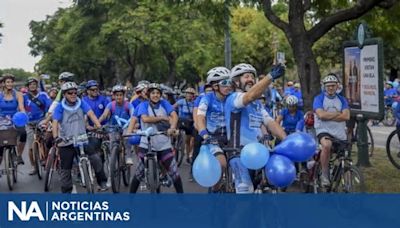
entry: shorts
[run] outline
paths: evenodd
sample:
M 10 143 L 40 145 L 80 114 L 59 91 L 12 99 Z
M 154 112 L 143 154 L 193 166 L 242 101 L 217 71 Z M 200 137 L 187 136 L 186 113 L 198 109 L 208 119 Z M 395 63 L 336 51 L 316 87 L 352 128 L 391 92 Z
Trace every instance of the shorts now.
M 194 124 L 193 120 L 187 119 L 179 119 L 178 123 L 179 129 L 180 129 L 184 130 L 186 135 L 194 136 L 195 135 L 194 132 Z
M 224 153 L 220 146 L 219 145 L 209 144 L 209 148 L 211 153 L 216 157 L 219 155 L 224 155 Z
M 26 127 L 16 127 L 18 134 L 20 144 L 21 143 L 25 143 L 27 139 L 27 134 L 25 128 Z
M 331 134 L 323 132 L 324 133 L 321 133 L 317 135 L 318 141 L 320 143 L 322 138 L 325 137 L 334 138 L 336 138 L 331 135 Z

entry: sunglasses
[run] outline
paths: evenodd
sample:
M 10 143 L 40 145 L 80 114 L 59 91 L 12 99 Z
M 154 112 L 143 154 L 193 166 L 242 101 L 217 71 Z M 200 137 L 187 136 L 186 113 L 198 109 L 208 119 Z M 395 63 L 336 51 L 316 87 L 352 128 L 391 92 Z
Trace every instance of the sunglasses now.
M 231 86 L 232 83 L 231 82 L 229 79 L 223 79 L 225 80 L 220 80 L 222 81 L 218 82 L 218 85 L 223 86 Z
M 98 91 L 98 88 L 90 88 L 87 90 L 94 91 Z
M 68 95 L 77 95 L 77 92 L 67 92 Z

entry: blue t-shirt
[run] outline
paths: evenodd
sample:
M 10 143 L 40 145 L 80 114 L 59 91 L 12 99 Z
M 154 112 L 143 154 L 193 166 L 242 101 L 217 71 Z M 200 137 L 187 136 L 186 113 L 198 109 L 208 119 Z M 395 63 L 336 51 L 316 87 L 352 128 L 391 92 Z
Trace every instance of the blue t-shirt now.
M 138 106 L 143 100 L 138 97 L 131 102 L 131 103 L 134 109 L 137 109 Z
M 188 101 L 185 99 L 181 99 L 176 102 L 178 110 L 178 114 L 179 118 L 187 119 L 191 119 L 192 117 L 194 105 L 194 102 L 192 101 Z
M 393 98 L 390 96 L 394 96 L 397 95 L 397 90 L 394 88 L 390 88 L 392 89 L 385 89 L 384 92 L 384 96 L 385 96 L 389 97 L 384 100 L 385 105 L 391 105 L 393 102 Z
M 37 96 L 37 98 L 40 102 L 42 104 L 41 107 L 40 107 L 29 98 L 31 97 L 27 94 L 26 93 L 23 97 L 24 101 L 24 107 L 27 114 L 29 118 L 29 121 L 36 121 L 41 119 L 44 118 L 52 102 L 51 100 L 45 92 L 40 92 Z
M 225 105 L 226 97 L 224 100 L 220 100 L 216 95 L 215 93 L 209 93 L 202 97 L 198 109 L 198 115 L 205 115 L 206 119 L 206 127 L 208 132 L 212 134 L 218 129 L 220 129 L 224 132 L 226 132 L 226 128 L 225 115 L 224 111 L 225 109 Z
M 174 110 L 173 106 L 166 100 L 161 99 L 159 103 L 153 106 L 154 110 L 155 111 L 160 108 L 160 106 L 165 110 L 168 115 L 170 115 Z M 141 115 L 145 115 L 148 116 L 149 114 L 149 101 L 144 101 L 142 102 L 141 102 L 137 109 L 138 109 L 136 117 L 141 117 Z M 153 111 L 150 108 L 151 112 Z
M 87 96 L 83 97 L 83 100 L 90 106 L 97 118 L 99 118 L 103 113 L 109 102 L 107 98 L 101 94 L 94 99 L 92 99 Z M 89 125 L 92 126 L 94 125 L 90 119 L 89 121 Z M 104 124 L 105 121 L 104 120 L 102 124 Z
M 195 99 L 194 104 L 194 108 L 198 108 L 201 100 L 204 95 L 205 97 L 205 94 L 203 93 L 201 94 Z
M 62 121 L 63 113 L 64 109 L 62 103 L 60 102 L 56 107 L 52 115 L 52 118 L 60 122 Z M 81 100 L 80 108 L 81 108 L 84 114 L 87 114 L 91 109 L 89 105 L 84 101 Z
M 293 93 L 294 89 L 294 87 L 289 87 L 285 88 L 284 92 L 284 96 L 291 95 Z
M 299 121 L 303 120 L 304 116 L 303 112 L 299 110 L 296 111 L 295 115 L 292 116 L 287 108 L 286 108 L 281 111 L 280 115 L 283 117 L 282 126 L 285 130 L 287 132 L 291 132 L 296 130 L 296 127 Z
M 234 115 L 238 115 L 237 121 L 233 121 L 240 125 L 236 131 L 232 131 L 240 134 L 240 140 L 239 144 L 243 146 L 253 142 L 259 142 L 262 136 L 261 127 L 265 118 L 269 121 L 273 121 L 259 100 L 255 100 L 246 106 L 243 107 L 243 104 L 241 104 L 243 93 L 239 92 L 233 92 L 227 99 L 225 105 L 225 121 L 226 123 L 228 140 L 231 140 L 231 132 L 232 130 L 230 125 L 232 116 Z M 234 146 L 236 146 L 237 142 L 233 142 Z
M 113 101 L 109 103 L 108 103 L 107 107 L 105 108 L 110 110 L 111 116 L 109 123 L 112 125 L 116 125 L 118 124 L 114 116 L 118 116 L 120 118 L 124 118 L 122 119 L 128 120 L 133 116 L 134 110 L 132 104 L 125 100 L 123 105 L 118 105 L 115 101 Z M 115 102 L 115 110 L 112 109 L 113 105 L 114 102 Z

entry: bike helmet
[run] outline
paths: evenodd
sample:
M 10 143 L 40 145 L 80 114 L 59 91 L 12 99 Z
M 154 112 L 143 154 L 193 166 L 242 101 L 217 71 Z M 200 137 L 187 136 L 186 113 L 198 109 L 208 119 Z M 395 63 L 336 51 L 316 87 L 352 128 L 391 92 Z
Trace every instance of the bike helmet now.
M 289 106 L 296 106 L 298 103 L 298 98 L 295 96 L 291 95 L 287 97 L 286 100 L 286 104 Z
M 27 81 L 26 82 L 27 87 L 30 83 L 35 82 L 38 84 L 39 82 L 39 80 L 33 77 L 28 77 Z
M 324 85 L 328 83 L 339 83 L 337 76 L 334 74 L 328 74 L 322 81 Z
M 196 92 L 194 88 L 188 88 L 183 92 L 188 93 L 196 94 Z
M 295 83 L 294 86 L 296 88 L 300 88 L 300 83 Z
M 124 94 L 126 90 L 124 86 L 120 85 L 115 85 L 112 89 L 112 93 L 119 92 L 124 92 Z
M 2 80 L 5 81 L 8 79 L 12 79 L 10 80 L 15 81 L 15 76 L 11 74 L 7 73 L 2 75 Z
M 152 83 L 150 84 L 149 84 L 148 88 L 148 92 L 149 94 L 152 90 L 156 89 L 160 91 L 161 94 L 162 92 L 162 90 L 160 84 L 156 83 Z
M 392 81 L 391 81 L 387 81 L 386 84 L 390 85 L 393 89 L 394 86 Z
M 98 84 L 96 80 L 89 80 L 86 84 L 86 89 L 88 89 L 92 87 L 98 87 Z
M 209 84 L 212 82 L 214 82 L 219 81 L 224 79 L 228 79 L 230 75 L 230 70 L 225 67 L 215 67 L 213 68 L 207 72 L 207 84 Z
M 64 83 L 61 87 L 62 92 L 64 92 L 69 90 L 76 89 L 77 91 L 78 87 L 77 84 L 74 82 L 68 82 Z
M 234 78 L 241 75 L 245 73 L 253 73 L 255 77 L 256 76 L 257 76 L 256 70 L 253 66 L 249 64 L 242 63 L 233 67 L 230 73 L 230 79 Z
M 63 72 L 60 74 L 58 79 L 64 81 L 72 81 L 72 79 L 75 75 L 73 73 L 67 72 Z
M 143 89 L 147 88 L 147 85 L 145 84 L 138 84 L 135 88 L 135 92 L 139 92 L 145 90 Z

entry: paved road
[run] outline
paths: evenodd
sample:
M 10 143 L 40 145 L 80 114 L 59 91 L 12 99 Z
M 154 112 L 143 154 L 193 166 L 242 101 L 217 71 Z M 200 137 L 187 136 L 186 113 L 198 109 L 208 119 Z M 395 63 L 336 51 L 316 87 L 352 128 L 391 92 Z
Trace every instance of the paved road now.
M 43 192 L 43 180 L 39 180 L 37 176 L 29 176 L 28 174 L 31 168 L 29 164 L 28 154 L 24 153 L 23 157 L 26 165 L 19 166 L 18 182 L 15 186 L 14 193 L 39 193 Z M 188 181 L 190 166 L 184 162 L 179 169 L 183 181 L 184 191 L 187 192 L 206 193 L 208 190 L 200 186 L 197 183 Z M 373 133 L 376 147 L 384 148 L 386 143 L 387 136 L 394 130 L 394 127 L 385 127 L 381 125 L 376 127 L 370 127 Z M 4 174 L 0 179 L 0 192 L 9 192 Z M 59 182 L 55 181 L 55 188 L 51 191 L 55 193 L 60 192 Z M 165 188 L 161 190 L 164 192 L 174 192 L 174 188 Z M 77 188 L 77 192 L 84 193 L 85 189 L 78 186 Z M 121 192 L 128 192 L 128 187 L 123 187 Z M 1 169 L 5 165 L 1 164 Z M 56 180 L 58 180 L 58 176 L 55 176 Z M 135 166 L 131 168 L 135 170 Z M 111 190 L 108 191 L 110 194 Z

